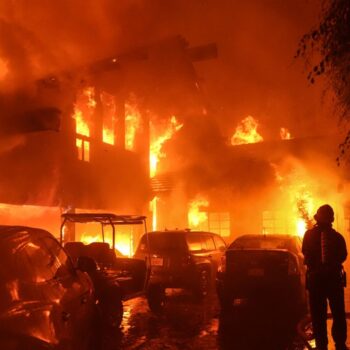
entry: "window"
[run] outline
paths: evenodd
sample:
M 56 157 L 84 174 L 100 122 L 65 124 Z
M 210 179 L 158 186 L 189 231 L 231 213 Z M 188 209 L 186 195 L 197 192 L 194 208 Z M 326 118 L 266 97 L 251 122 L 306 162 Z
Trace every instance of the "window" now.
M 209 213 L 208 219 L 209 227 L 209 231 L 219 234 L 221 236 L 226 237 L 230 236 L 230 214 L 227 212 L 215 212 L 217 213 L 211 212 L 213 213 Z
M 198 251 L 215 250 L 215 247 L 214 242 L 212 238 L 209 234 L 191 233 L 186 238 L 188 246 L 190 251 Z
M 53 262 L 51 267 L 54 274 L 54 277 L 59 279 L 71 277 L 72 273 L 74 269 L 72 263 L 70 259 L 66 253 L 62 248 L 57 241 L 51 238 L 44 238 L 42 241 L 52 256 L 52 260 Z
M 215 250 L 215 246 L 214 241 L 211 235 L 203 235 L 203 238 L 205 242 L 206 246 L 206 250 Z
M 22 248 L 16 252 L 16 259 L 19 271 L 24 274 L 20 277 L 25 281 L 30 282 L 34 282 L 38 283 L 43 282 L 50 280 L 54 278 L 54 271 L 51 267 L 54 262 L 54 258 L 46 248 L 39 242 L 30 242 Z
M 78 158 L 79 160 L 89 162 L 90 160 L 90 142 L 87 140 L 79 138 L 76 138 L 76 145 L 78 152 Z
M 221 249 L 226 249 L 226 245 L 222 238 L 219 237 L 215 235 L 213 236 L 216 248 L 216 249 L 220 250 Z

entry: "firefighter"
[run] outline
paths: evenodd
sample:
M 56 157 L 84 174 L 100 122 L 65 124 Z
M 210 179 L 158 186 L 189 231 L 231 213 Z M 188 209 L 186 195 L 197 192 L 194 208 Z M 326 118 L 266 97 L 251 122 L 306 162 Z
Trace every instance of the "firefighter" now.
M 317 224 L 311 229 L 306 231 L 303 241 L 302 249 L 304 256 L 304 262 L 307 267 L 307 278 L 306 285 L 309 292 L 309 299 L 312 322 L 317 349 L 322 350 L 328 349 L 327 328 L 327 300 L 333 316 L 332 332 L 332 336 L 335 342 L 337 350 L 346 350 L 347 327 L 344 300 L 344 288 L 346 283 L 345 273 L 342 265 L 347 256 L 346 244 L 343 236 L 332 228 L 332 224 L 334 220 L 334 212 L 331 206 L 326 204 L 320 207 L 314 216 Z

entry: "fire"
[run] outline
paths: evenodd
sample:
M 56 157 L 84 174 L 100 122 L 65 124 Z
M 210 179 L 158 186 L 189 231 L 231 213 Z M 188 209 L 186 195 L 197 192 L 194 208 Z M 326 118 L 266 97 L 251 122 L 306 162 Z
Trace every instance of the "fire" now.
M 117 110 L 114 96 L 109 94 L 105 92 L 101 92 L 101 101 L 103 108 L 103 142 L 109 144 L 114 145 L 115 143 L 115 134 L 114 129 L 115 131 L 116 115 L 116 110 Z
M 151 122 L 150 125 L 151 134 L 150 151 L 150 177 L 154 177 L 156 174 L 159 161 L 162 158 L 166 158 L 166 154 L 162 150 L 163 144 L 168 140 L 172 138 L 174 134 L 180 130 L 183 126 L 183 124 L 179 123 L 176 117 L 172 116 L 168 121 L 165 127 L 164 132 L 157 136 L 155 136 L 156 133 L 155 128 L 155 124 Z
M 114 248 L 116 249 L 124 255 L 129 257 L 133 254 L 131 241 L 129 240 L 118 239 L 115 243 L 115 247 Z M 95 242 L 101 242 L 101 236 L 99 235 L 93 235 L 85 233 L 80 234 L 80 241 L 84 243 L 85 244 L 89 244 Z M 105 242 L 109 244 L 110 248 L 112 245 L 112 237 L 107 236 L 106 238 L 105 236 Z
M 303 186 L 295 193 L 295 204 L 297 209 L 296 226 L 296 234 L 301 237 L 303 237 L 307 229 L 312 228 L 312 220 L 311 218 L 314 211 L 314 201 L 310 192 Z
M 280 136 L 282 140 L 288 140 L 292 138 L 291 135 L 291 134 L 287 128 L 282 127 L 281 129 L 280 127 Z
M 137 132 L 141 125 L 141 114 L 138 108 L 135 103 L 126 103 L 125 106 L 125 147 L 126 149 L 131 151 L 135 150 L 135 140 Z
M 189 203 L 188 218 L 188 223 L 190 227 L 194 227 L 195 228 L 199 227 L 201 223 L 206 223 L 208 219 L 208 215 L 207 212 L 205 212 L 201 211 L 201 208 L 206 208 L 209 206 L 209 202 L 206 198 L 199 196 L 198 197 Z
M 96 106 L 96 102 L 94 97 L 95 93 L 95 89 L 92 87 L 87 87 L 79 94 L 78 94 L 76 103 L 74 107 L 74 112 L 73 117 L 76 122 L 76 133 L 84 136 L 89 137 L 90 135 L 89 122 L 92 118 Z
M 159 199 L 156 195 L 150 202 L 150 210 L 152 213 L 152 231 L 156 231 L 157 229 L 157 204 L 159 200 Z
M 8 64 L 7 62 L 0 58 L 0 80 L 6 79 L 5 78 L 7 75 L 9 71 L 8 68 Z
M 235 132 L 231 138 L 231 144 L 233 145 L 237 145 L 255 143 L 261 142 L 263 141 L 263 137 L 257 132 L 258 124 L 258 122 L 251 116 L 249 116 L 244 119 L 241 122 L 237 127 L 235 131 Z

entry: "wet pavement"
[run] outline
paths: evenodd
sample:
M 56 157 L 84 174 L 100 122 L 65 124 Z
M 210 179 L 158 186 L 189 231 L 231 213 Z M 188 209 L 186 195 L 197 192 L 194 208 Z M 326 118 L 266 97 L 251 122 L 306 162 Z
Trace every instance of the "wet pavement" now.
M 198 349 L 212 350 L 216 349 L 225 350 L 265 349 L 274 350 L 296 349 L 296 347 L 287 347 L 287 337 L 279 338 L 276 344 L 276 331 L 266 332 L 264 328 L 265 319 L 258 327 L 253 328 L 259 331 L 255 333 L 248 327 L 243 330 L 230 322 L 220 319 L 218 302 L 215 295 L 210 296 L 203 300 L 196 300 L 191 296 L 179 290 L 170 290 L 167 294 L 167 301 L 164 311 L 158 315 L 154 314 L 149 310 L 146 299 L 142 298 L 134 299 L 124 303 L 124 315 L 120 333 L 104 348 L 110 350 L 130 350 L 143 349 L 162 350 L 189 349 L 193 350 Z M 249 339 L 249 345 L 245 342 Z

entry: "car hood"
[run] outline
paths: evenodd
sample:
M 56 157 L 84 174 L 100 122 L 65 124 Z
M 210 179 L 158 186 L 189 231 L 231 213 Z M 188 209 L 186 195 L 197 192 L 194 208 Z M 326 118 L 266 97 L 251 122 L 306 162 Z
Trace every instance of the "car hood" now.
M 1 310 L 0 315 L 0 332 L 1 338 L 12 336 L 17 338 L 21 337 L 35 339 L 43 343 L 54 345 L 58 343 L 57 337 L 55 331 L 55 326 L 53 317 L 53 311 L 54 305 L 40 301 L 32 301 L 18 301 L 11 303 L 8 307 Z

